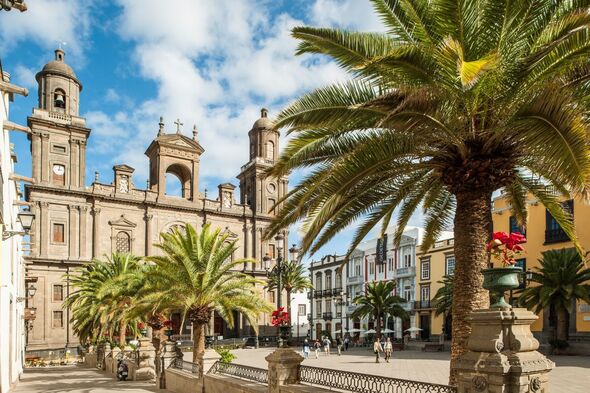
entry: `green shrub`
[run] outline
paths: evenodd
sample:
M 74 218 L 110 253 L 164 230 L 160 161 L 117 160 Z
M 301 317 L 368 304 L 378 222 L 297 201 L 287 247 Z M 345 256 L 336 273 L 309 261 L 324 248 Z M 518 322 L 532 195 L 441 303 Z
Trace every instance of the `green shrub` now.
M 225 363 L 231 363 L 236 357 L 229 349 L 219 348 L 217 348 L 216 351 L 221 357 L 220 362 Z

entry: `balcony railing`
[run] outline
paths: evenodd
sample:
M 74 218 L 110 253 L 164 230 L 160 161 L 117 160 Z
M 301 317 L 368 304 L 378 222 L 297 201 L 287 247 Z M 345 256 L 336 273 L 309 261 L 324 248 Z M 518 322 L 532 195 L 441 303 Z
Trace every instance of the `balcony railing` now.
M 548 230 L 545 231 L 545 243 L 548 244 L 552 243 L 565 242 L 570 240 L 566 233 L 560 228 L 556 229 Z
M 226 375 L 245 380 L 252 381 L 259 383 L 268 384 L 268 371 L 269 370 L 231 363 L 224 363 L 216 361 L 208 372 L 208 374 L 219 374 Z
M 195 363 L 189 362 L 179 358 L 175 358 L 171 365 L 172 368 L 180 370 L 194 374 L 198 373 L 198 365 Z
M 342 318 L 342 313 L 341 311 L 337 311 L 335 315 L 336 318 Z
M 327 312 L 323 313 L 323 319 L 327 321 L 328 321 L 333 319 L 332 314 L 332 312 Z
M 400 304 L 403 309 L 407 311 L 411 311 L 413 306 L 413 302 L 411 301 L 407 301 L 409 302 L 402 303 Z
M 323 296 L 323 291 L 321 290 L 315 290 L 313 291 L 314 293 L 314 298 L 318 298 Z
M 419 301 L 415 301 L 414 304 L 414 309 L 428 309 L 432 308 L 432 306 L 430 300 L 423 300 Z
M 351 285 L 360 284 L 364 283 L 364 277 L 362 276 L 350 276 L 352 277 L 347 277 L 347 283 Z
M 396 275 L 399 276 L 405 276 L 414 275 L 415 273 L 415 267 L 403 267 L 405 268 L 400 268 L 396 269 Z

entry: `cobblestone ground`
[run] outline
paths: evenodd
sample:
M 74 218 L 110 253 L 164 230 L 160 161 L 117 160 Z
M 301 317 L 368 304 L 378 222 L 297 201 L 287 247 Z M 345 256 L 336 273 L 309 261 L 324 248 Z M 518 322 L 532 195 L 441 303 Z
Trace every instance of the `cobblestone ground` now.
M 118 381 L 113 377 L 95 369 L 91 369 L 80 366 L 71 366 L 67 367 L 55 367 L 27 369 L 24 373 L 18 385 L 12 392 L 17 393 L 96 393 L 115 392 L 134 393 L 157 392 L 167 392 L 167 390 L 159 390 L 155 388 L 155 384 L 151 382 Z
M 376 364 L 372 352 L 366 349 L 354 349 L 340 356 L 333 351 L 331 355 L 327 356 L 322 353 L 317 360 L 312 352 L 309 359 L 304 360 L 304 365 L 336 369 L 433 383 L 448 384 L 449 361 L 450 353 L 411 351 L 401 351 L 395 352 L 391 363 L 385 363 L 382 359 L 380 364 Z M 550 358 L 556 363 L 556 367 L 549 375 L 551 393 L 590 393 L 590 356 L 555 356 Z M 266 368 L 267 364 L 264 358 L 272 351 L 267 349 L 245 349 L 233 351 L 237 356 L 235 363 L 243 364 L 255 367 Z

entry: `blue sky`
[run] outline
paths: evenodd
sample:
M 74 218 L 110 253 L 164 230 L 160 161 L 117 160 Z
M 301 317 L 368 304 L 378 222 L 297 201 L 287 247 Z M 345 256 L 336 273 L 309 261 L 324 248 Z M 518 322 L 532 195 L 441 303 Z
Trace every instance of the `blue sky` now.
M 5 70 L 11 73 L 14 82 L 31 90 L 28 98 L 17 97 L 11 108 L 11 119 L 25 125 L 26 118 L 36 104 L 37 90 L 34 74 L 53 58 L 53 51 L 60 42 L 65 42 L 66 60 L 73 68 L 84 87 L 81 97 L 81 112 L 92 130 L 87 158 L 87 184 L 93 180 L 95 170 L 100 171 L 101 182 L 111 182 L 113 164 L 127 163 L 135 168 L 134 184 L 143 189 L 147 178 L 147 160 L 143 153 L 157 132 L 159 116 L 164 116 L 167 131 L 172 132 L 174 119 L 179 118 L 184 122 L 184 134 L 191 135 L 192 124 L 197 124 L 201 144 L 206 149 L 201 161 L 201 189 L 215 190 L 218 184 L 227 181 L 238 184 L 236 176 L 248 157 L 247 133 L 262 107 L 269 108 L 271 116 L 300 94 L 333 81 L 346 79 L 346 75 L 332 62 L 322 57 L 294 57 L 297 42 L 289 36 L 289 29 L 297 25 L 336 26 L 365 31 L 380 31 L 382 27 L 367 0 L 169 0 L 164 2 L 159 0 L 29 0 L 26 13 L 10 12 L 0 14 L 0 52 Z M 24 175 L 31 174 L 29 143 L 23 134 L 12 133 L 18 156 L 17 172 Z M 344 253 L 353 231 L 351 227 L 319 253 Z M 296 230 L 292 230 L 292 242 L 297 242 Z

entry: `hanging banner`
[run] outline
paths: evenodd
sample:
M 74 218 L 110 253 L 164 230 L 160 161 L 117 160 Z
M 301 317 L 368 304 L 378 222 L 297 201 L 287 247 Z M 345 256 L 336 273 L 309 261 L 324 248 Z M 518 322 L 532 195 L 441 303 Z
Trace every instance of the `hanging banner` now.
M 376 264 L 382 264 L 386 262 L 387 258 L 387 234 L 384 234 L 382 238 L 377 239 L 376 254 Z

